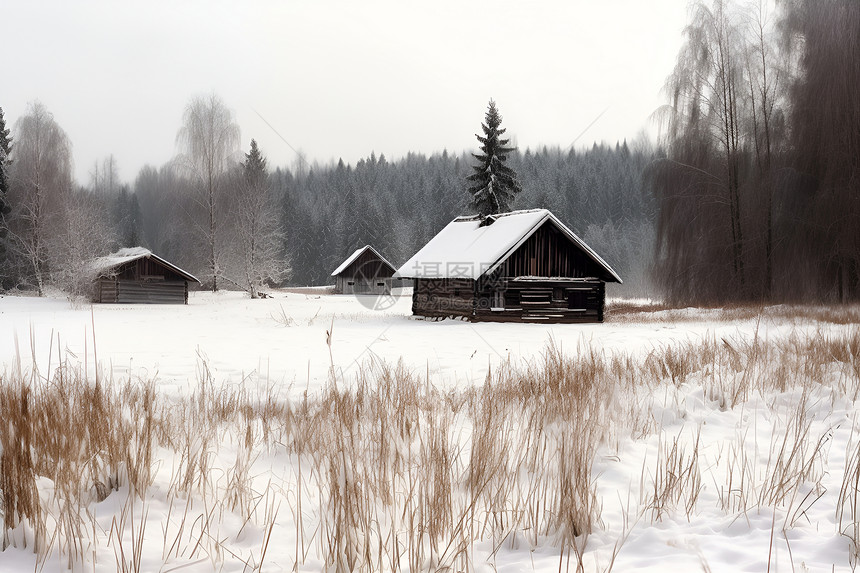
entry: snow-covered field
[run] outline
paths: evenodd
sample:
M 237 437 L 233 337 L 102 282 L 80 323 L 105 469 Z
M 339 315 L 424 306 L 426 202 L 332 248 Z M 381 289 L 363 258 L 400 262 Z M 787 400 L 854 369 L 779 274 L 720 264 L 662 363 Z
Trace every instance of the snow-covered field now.
M 262 387 L 273 385 L 293 397 L 318 391 L 328 378 L 333 359 L 339 379 L 350 381 L 361 365 L 376 359 L 394 363 L 401 359 L 422 374 L 429 372 L 434 384 L 448 390 L 484 382 L 487 371 L 505 361 L 528 362 L 541 353 L 551 339 L 565 351 L 576 352 L 586 346 L 644 354 L 663 345 L 681 341 L 699 341 L 706 336 L 727 337 L 753 334 L 757 325 L 755 320 L 715 322 L 716 311 L 687 310 L 674 313 L 668 322 L 568 325 L 470 323 L 457 320 L 434 322 L 412 318 L 409 293 L 387 300 L 330 295 L 278 293 L 272 299 L 252 300 L 240 292 L 192 293 L 188 306 L 118 305 L 72 305 L 66 300 L 6 296 L 0 299 L 0 364 L 11 364 L 19 350 L 26 367 L 35 359 L 44 376 L 49 365 L 56 366 L 58 349 L 91 368 L 96 359 L 119 376 L 129 375 L 156 378 L 159 389 L 168 394 L 183 394 L 196 387 L 198 363 L 204 359 L 219 383 L 236 385 L 252 380 Z M 765 325 L 769 336 L 781 336 L 793 330 L 815 331 L 820 325 L 783 323 Z M 333 332 L 330 349 L 326 342 L 329 329 Z
M 81 569 L 85 570 L 196 571 L 386 569 L 517 571 L 599 570 L 822 571 L 851 570 L 860 533 L 857 397 L 860 380 L 860 337 L 857 326 L 828 314 L 781 308 L 736 313 L 699 309 L 629 313 L 594 325 L 476 324 L 452 320 L 433 322 L 411 318 L 408 295 L 387 300 L 277 291 L 270 299 L 252 300 L 237 292 L 192 293 L 188 306 L 74 305 L 61 299 L 0 296 L 0 372 L 7 387 L 22 379 L 45 385 L 68 371 L 115 387 L 120 417 L 138 413 L 128 387 L 151 388 L 164 422 L 156 425 L 150 480 L 134 494 L 128 467 L 104 467 L 115 479 L 106 495 L 76 493 L 78 527 L 70 527 L 59 485 L 41 473 L 37 478 L 45 529 L 39 557 L 31 550 L 39 529 L 27 521 L 7 533 L 0 571 Z M 202 427 L 207 411 L 215 422 Z M 400 361 L 400 372 L 385 378 Z

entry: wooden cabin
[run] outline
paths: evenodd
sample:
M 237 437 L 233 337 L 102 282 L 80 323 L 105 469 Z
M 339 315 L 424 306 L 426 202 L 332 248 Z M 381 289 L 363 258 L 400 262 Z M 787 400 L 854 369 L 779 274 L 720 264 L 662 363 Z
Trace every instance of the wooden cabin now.
M 392 277 L 395 272 L 396 268 L 369 244 L 352 253 L 331 275 L 336 279 L 334 294 L 357 294 L 380 295 L 391 293 L 392 283 L 396 286 L 400 285 L 400 280 L 393 280 Z
M 395 273 L 395 277 L 413 278 L 414 282 L 412 310 L 415 315 L 427 317 L 463 317 L 473 321 L 563 322 L 603 322 L 606 282 L 622 283 L 621 278 L 606 262 L 548 210 L 539 209 L 505 213 L 486 217 L 476 216 L 459 217 L 450 223 Z
M 197 278 L 146 249 L 141 247 L 121 249 L 113 254 L 95 259 L 89 263 L 88 270 L 93 277 L 92 302 L 106 303 L 188 304 L 189 282 L 200 283 Z

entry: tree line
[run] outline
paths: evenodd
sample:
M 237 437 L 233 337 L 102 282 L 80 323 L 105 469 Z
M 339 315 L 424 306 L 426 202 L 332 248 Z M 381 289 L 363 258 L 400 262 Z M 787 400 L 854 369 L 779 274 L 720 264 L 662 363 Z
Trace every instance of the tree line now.
M 164 166 L 143 166 L 132 183 L 121 182 L 113 155 L 94 165 L 87 185 L 73 183 L 71 142 L 43 104 L 33 103 L 8 136 L 10 152 L 4 170 L 10 182 L 4 201 L 10 211 L 4 215 L 4 251 L 0 258 L 0 279 L 4 288 L 32 288 L 41 293 L 48 284 L 79 295 L 87 289 L 86 262 L 122 247 L 144 246 L 201 278 L 207 288 L 242 288 L 255 296 L 264 286 L 329 285 L 331 272 L 355 249 L 370 243 L 396 264 L 405 261 L 456 216 L 475 212 L 467 178 L 475 159 L 468 153 L 409 154 L 393 162 L 375 152 L 351 166 L 341 161 L 331 165 L 309 164 L 298 155 L 291 165 L 269 169 L 269 161 L 252 139 L 249 152 L 241 153 L 238 129 L 227 106 L 215 95 L 193 99 L 188 105 L 177 138 L 177 156 Z M 642 191 L 642 172 L 655 153 L 644 137 L 635 144 L 597 145 L 583 151 L 543 148 L 536 150 L 508 150 L 508 165 L 516 172 L 523 191 L 511 198 L 511 209 L 549 207 L 624 275 L 627 292 L 644 295 L 648 289 L 648 264 L 656 214 L 654 201 Z
M 671 101 L 661 113 L 664 125 L 663 157 L 648 170 L 645 177 L 659 204 L 657 224 L 658 248 L 654 274 L 669 297 L 680 301 L 721 303 L 732 300 L 790 301 L 795 300 L 856 300 L 860 295 L 860 39 L 860 4 L 854 0 L 785 0 L 770 14 L 764 6 L 716 0 L 694 2 L 685 35 L 686 41 L 666 88 Z
M 370 243 L 395 264 L 405 261 L 456 216 L 495 208 L 548 208 L 600 253 L 626 281 L 617 294 L 663 296 L 679 302 L 720 304 L 729 301 L 856 300 L 860 294 L 860 4 L 853 0 L 780 0 L 773 11 L 727 0 L 700 0 L 692 5 L 683 48 L 666 86 L 669 103 L 656 114 L 661 121 L 661 139 L 655 148 L 644 138 L 580 150 L 553 148 L 515 149 L 495 131 L 502 118 L 490 107 L 480 140 L 482 153 L 410 153 L 393 161 L 374 153 L 356 163 L 310 164 L 298 154 L 287 167 L 282 150 L 260 150 L 252 140 L 241 140 L 232 112 L 216 95 L 191 99 L 177 133 L 177 156 L 164 166 L 144 166 L 132 182 L 120 182 L 112 155 L 94 165 L 86 185 L 73 181 L 71 142 L 45 106 L 35 101 L 10 129 L 0 109 L 0 278 L 4 289 L 57 287 L 76 294 L 86 290 L 86 261 L 122 247 L 144 245 L 201 278 L 208 288 L 243 288 L 255 296 L 265 286 L 330 284 L 330 272 L 355 249 Z M 517 187 L 493 188 L 482 174 L 503 154 L 506 159 L 494 182 L 510 170 Z M 270 168 L 277 153 L 282 165 Z M 486 153 L 491 143 L 499 153 Z

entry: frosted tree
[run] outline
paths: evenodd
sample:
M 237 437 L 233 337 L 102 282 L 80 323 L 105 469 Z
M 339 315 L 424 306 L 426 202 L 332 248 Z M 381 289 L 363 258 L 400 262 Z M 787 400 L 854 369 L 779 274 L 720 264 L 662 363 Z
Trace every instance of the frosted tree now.
M 96 257 L 108 254 L 116 241 L 116 234 L 109 217 L 105 202 L 101 196 L 84 189 L 71 192 L 61 219 L 62 224 L 55 226 L 47 239 L 49 263 L 52 283 L 73 297 L 84 297 L 92 286 L 92 278 L 88 266 L 90 261 Z
M 113 154 L 111 154 L 102 160 L 101 165 L 97 160 L 94 164 L 93 168 L 90 172 L 90 189 L 95 193 L 102 195 L 116 195 L 121 185 L 119 175 L 117 162 Z
M 239 264 L 242 276 L 242 287 L 246 289 L 254 299 L 259 298 L 261 288 L 268 283 L 277 283 L 285 279 L 289 273 L 289 265 L 282 252 L 283 237 L 278 228 L 278 212 L 273 200 L 266 160 L 261 153 L 255 140 L 251 139 L 250 152 L 245 155 L 245 160 L 242 164 L 242 176 L 239 195 L 237 201 L 235 225 L 239 249 Z
M 178 163 L 189 172 L 196 183 L 202 197 L 200 201 L 206 213 L 207 220 L 200 228 L 206 239 L 208 254 L 207 264 L 213 292 L 217 290 L 217 280 L 220 273 L 219 214 L 219 203 L 222 180 L 234 156 L 238 153 L 240 138 L 240 131 L 231 112 L 217 95 L 213 94 L 207 97 L 196 97 L 187 105 L 183 118 L 183 125 L 177 136 L 177 142 L 183 151 Z
M 500 138 L 507 130 L 500 127 L 502 120 L 494 101 L 490 100 L 482 129 L 485 136 L 475 135 L 481 143 L 481 154 L 472 154 L 480 163 L 472 166 L 474 173 L 466 178 L 472 184 L 468 189 L 472 196 L 472 204 L 479 214 L 483 216 L 509 211 L 517 193 L 522 190 L 513 169 L 504 164 L 508 154 L 516 149 L 508 146 L 509 140 Z
M 2 281 L 6 268 L 6 247 L 5 245 L 7 233 L 5 227 L 5 216 L 10 213 L 11 208 L 7 200 L 7 194 L 9 187 L 9 178 L 8 174 L 9 166 L 9 157 L 12 146 L 10 131 L 6 126 L 5 120 L 2 108 L 0 106 L 0 281 Z
M 41 296 L 48 276 L 49 240 L 58 228 L 63 228 L 72 182 L 72 167 L 71 144 L 66 134 L 43 104 L 36 102 L 30 104 L 27 113 L 16 121 L 16 142 L 12 155 L 13 164 L 10 197 L 15 208 L 11 214 L 8 227 L 11 245 L 26 267 L 21 278 L 26 282 L 33 281 Z

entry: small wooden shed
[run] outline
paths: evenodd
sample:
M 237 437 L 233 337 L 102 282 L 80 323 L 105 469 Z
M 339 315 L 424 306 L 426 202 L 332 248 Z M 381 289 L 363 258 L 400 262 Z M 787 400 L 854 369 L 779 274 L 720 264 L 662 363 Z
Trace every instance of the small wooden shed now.
M 366 294 L 371 295 L 390 294 L 392 286 L 392 276 L 396 270 L 394 266 L 369 244 L 354 251 L 331 275 L 336 279 L 334 294 Z
M 188 298 L 189 282 L 200 283 L 196 277 L 142 247 L 121 249 L 113 254 L 95 259 L 89 263 L 88 268 L 93 279 L 93 286 L 91 300 L 98 303 L 139 303 L 162 304 L 187 304 Z
M 622 283 L 621 278 L 606 262 L 547 209 L 535 209 L 499 214 L 486 217 L 476 216 L 457 217 L 396 272 L 394 276 L 414 279 L 412 314 L 429 317 L 463 317 L 472 321 L 567 322 L 602 322 L 605 300 L 605 282 Z

